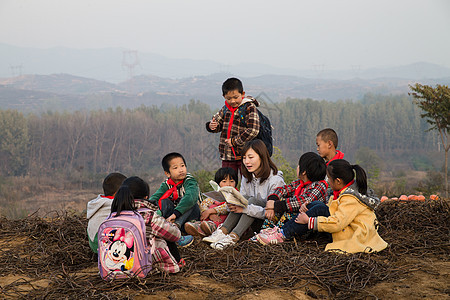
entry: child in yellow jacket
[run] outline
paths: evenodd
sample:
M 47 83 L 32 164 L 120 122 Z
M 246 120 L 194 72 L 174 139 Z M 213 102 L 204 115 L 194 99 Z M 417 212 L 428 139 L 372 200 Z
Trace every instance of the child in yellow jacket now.
M 262 238 L 265 244 L 282 242 L 295 236 L 303 234 L 310 230 L 314 230 L 322 232 L 328 232 L 332 234 L 333 242 L 328 244 L 325 250 L 329 250 L 340 251 L 349 253 L 366 252 L 377 252 L 386 248 L 387 244 L 378 234 L 376 227 L 377 221 L 374 209 L 378 206 L 380 202 L 367 188 L 367 177 L 365 171 L 358 165 L 351 165 L 346 161 L 342 159 L 338 159 L 330 162 L 327 169 L 328 182 L 333 191 L 333 196 L 329 198 L 328 206 L 318 201 L 317 205 L 305 212 L 300 213 L 296 219 L 292 219 L 280 229 L 278 228 L 265 234 Z

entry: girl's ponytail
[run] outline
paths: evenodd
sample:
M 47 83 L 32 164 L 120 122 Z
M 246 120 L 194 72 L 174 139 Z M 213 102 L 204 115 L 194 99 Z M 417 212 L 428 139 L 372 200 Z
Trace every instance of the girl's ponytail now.
M 119 216 L 121 211 L 126 211 L 124 210 L 132 211 L 136 211 L 135 207 L 134 206 L 134 198 L 128 185 L 122 185 L 119 189 L 115 195 L 114 199 L 111 206 L 111 214 L 115 212 L 117 217 L 118 216 Z
M 352 169 L 355 170 L 356 174 L 356 183 L 358 187 L 358 190 L 361 194 L 366 195 L 367 193 L 367 177 L 366 173 L 363 168 L 358 165 L 351 165 Z
M 328 164 L 327 171 L 328 175 L 334 180 L 337 178 L 341 178 L 346 185 L 354 179 L 355 179 L 355 172 L 356 174 L 356 182 L 358 189 L 359 193 L 366 195 L 367 193 L 367 177 L 366 173 L 363 168 L 358 165 L 351 165 L 348 161 L 341 159 L 337 159 L 332 161 Z

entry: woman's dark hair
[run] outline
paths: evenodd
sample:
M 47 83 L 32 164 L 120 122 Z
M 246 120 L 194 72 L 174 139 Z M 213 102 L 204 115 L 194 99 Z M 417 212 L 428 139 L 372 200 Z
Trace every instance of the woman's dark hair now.
M 144 180 L 137 176 L 131 176 L 124 180 L 122 184 L 124 186 L 128 186 L 131 193 L 134 199 L 144 199 L 148 198 L 150 191 L 149 186 Z
M 358 190 L 361 194 L 367 194 L 367 177 L 366 173 L 363 168 L 358 165 L 351 165 L 348 161 L 341 159 L 337 159 L 332 161 L 328 164 L 327 171 L 328 177 L 334 180 L 338 178 L 342 179 L 345 185 L 352 181 L 355 177 L 355 171 L 356 173 L 356 182 Z
M 258 174 L 255 174 L 256 177 L 260 179 L 260 183 L 264 182 L 271 174 L 272 171 L 274 175 L 279 171 L 274 163 L 271 159 L 268 151 L 266 146 L 263 141 L 258 139 L 254 139 L 249 141 L 245 143 L 242 152 L 244 156 L 249 149 L 253 149 L 257 153 L 260 158 L 261 162 Z M 242 175 L 247 179 L 247 182 L 249 182 L 253 179 L 251 174 L 244 165 L 241 168 Z
M 123 211 L 133 211 L 137 214 L 136 209 L 134 203 L 134 198 L 129 187 L 125 185 L 122 185 L 117 192 L 112 203 L 111 208 L 111 214 L 115 212 L 117 214 L 114 216 L 119 216 L 122 210 Z
M 233 179 L 236 183 L 236 187 L 238 183 L 238 177 L 237 172 L 232 168 L 228 167 L 224 167 L 219 169 L 218 169 L 215 175 L 214 181 L 218 184 L 220 184 L 221 181 L 228 178 Z
M 299 172 L 302 173 L 306 171 L 306 175 L 310 181 L 314 182 L 315 181 L 320 181 L 325 179 L 326 173 L 326 165 L 324 159 L 316 153 L 312 152 L 307 152 L 302 155 L 299 160 L 298 167 L 299 165 Z

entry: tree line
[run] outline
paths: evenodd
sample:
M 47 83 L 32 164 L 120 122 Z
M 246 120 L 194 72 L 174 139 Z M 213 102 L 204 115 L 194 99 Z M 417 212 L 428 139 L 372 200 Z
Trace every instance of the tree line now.
M 218 134 L 213 135 L 205 130 L 205 124 L 217 110 L 202 102 L 191 100 L 189 104 L 178 106 L 142 106 L 138 108 L 125 110 L 121 108 L 89 111 L 63 112 L 47 112 L 39 115 L 33 114 L 25 115 L 15 110 L 0 110 L 0 173 L 5 176 L 40 175 L 63 171 L 71 172 L 76 171 L 97 174 L 119 170 L 127 174 L 160 170 L 160 161 L 163 155 L 171 151 L 177 151 L 184 155 L 191 170 L 212 169 L 219 166 L 219 159 L 217 147 L 219 138 Z M 434 132 L 426 132 L 430 125 L 420 116 L 421 111 L 407 95 L 395 96 L 384 96 L 367 94 L 361 101 L 343 101 L 333 102 L 308 99 L 289 99 L 280 103 L 263 102 L 259 109 L 270 118 L 273 128 L 274 146 L 280 148 L 284 156 L 294 165 L 301 153 L 316 150 L 315 139 L 317 132 L 326 127 L 331 127 L 337 131 L 339 138 L 339 148 L 349 157 L 354 156 L 359 149 L 365 147 L 379 153 L 401 150 L 413 152 L 418 151 L 436 151 L 438 138 Z

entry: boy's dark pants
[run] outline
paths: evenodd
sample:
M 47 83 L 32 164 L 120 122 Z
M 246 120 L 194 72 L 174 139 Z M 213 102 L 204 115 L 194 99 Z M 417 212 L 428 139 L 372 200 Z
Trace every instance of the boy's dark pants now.
M 166 241 L 168 247 L 170 252 L 174 258 L 177 262 L 178 263 L 179 263 L 181 259 L 181 255 L 180 254 L 177 246 L 175 242 L 172 242 Z
M 300 224 L 295 222 L 295 217 L 287 222 L 282 228 L 284 235 L 287 239 L 291 239 L 295 236 L 300 236 L 308 232 L 308 224 Z M 308 211 L 305 213 L 310 217 L 314 217 L 323 216 L 327 217 L 330 216 L 329 209 L 327 205 L 320 201 L 314 201 L 307 205 Z
M 184 229 L 184 224 L 189 221 L 195 220 L 199 220 L 200 216 L 200 209 L 198 204 L 196 203 L 193 207 L 188 210 L 183 214 L 179 217 L 175 219 L 175 222 L 180 229 L 184 234 L 186 233 Z M 162 215 L 164 218 L 168 218 L 170 216 L 174 213 L 175 207 L 173 201 L 169 199 L 164 199 L 162 200 L 161 201 L 161 209 Z

